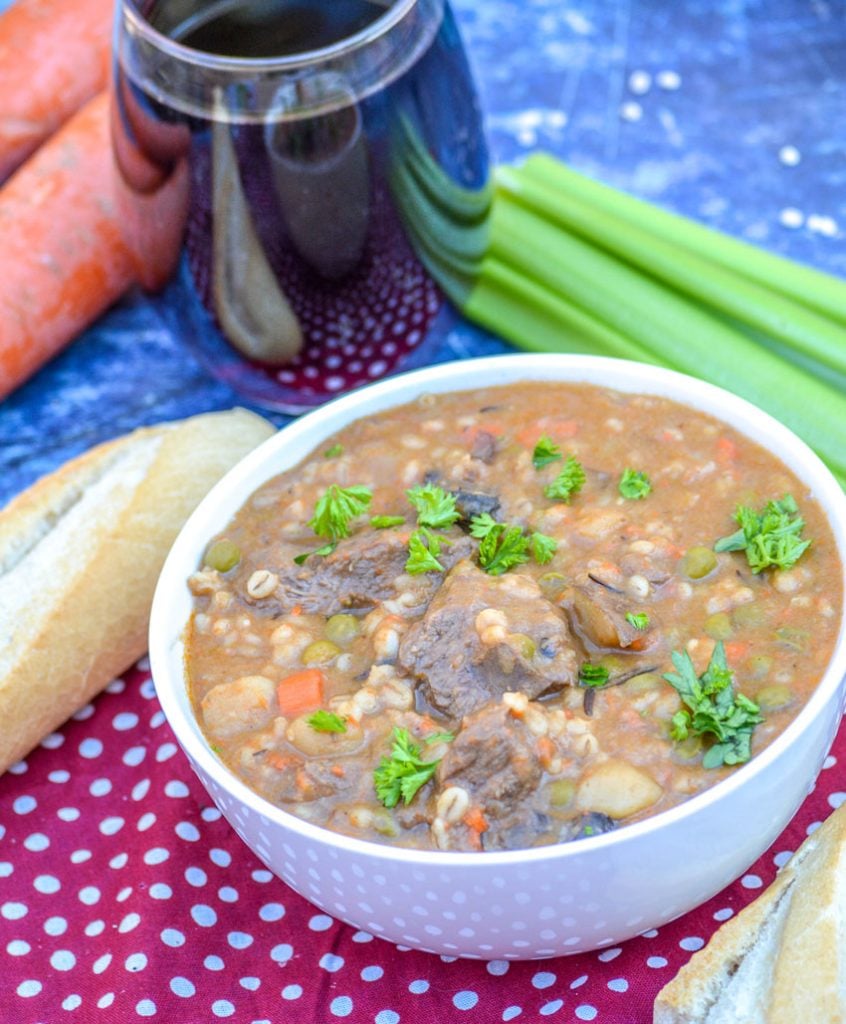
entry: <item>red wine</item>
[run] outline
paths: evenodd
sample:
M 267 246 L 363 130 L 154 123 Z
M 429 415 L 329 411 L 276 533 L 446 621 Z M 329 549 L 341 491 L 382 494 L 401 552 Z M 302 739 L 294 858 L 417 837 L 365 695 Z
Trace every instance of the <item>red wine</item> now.
M 442 285 L 452 295 L 467 286 L 485 249 L 489 200 L 488 158 L 472 81 L 450 10 L 441 0 L 396 0 L 395 4 L 356 0 L 226 0 L 208 7 L 177 0 L 162 0 L 145 13 L 156 29 L 195 51 L 190 61 L 159 50 L 132 49 L 134 37 L 118 49 L 113 142 L 126 234 L 144 287 L 164 293 L 162 312 L 213 373 L 259 404 L 294 411 L 406 366 L 417 353 L 442 302 Z M 281 70 L 244 57 L 292 56 Z M 296 60 L 298 55 L 327 47 L 325 58 Z M 200 51 L 219 57 L 202 63 Z
M 159 3 L 149 17 L 152 25 L 180 43 L 203 52 L 233 57 L 268 58 L 304 53 L 331 46 L 360 32 L 383 15 L 392 4 L 375 0 L 235 0 L 219 0 L 213 4 L 195 3 L 189 14 L 180 9 L 178 23 L 173 23 L 172 5 Z

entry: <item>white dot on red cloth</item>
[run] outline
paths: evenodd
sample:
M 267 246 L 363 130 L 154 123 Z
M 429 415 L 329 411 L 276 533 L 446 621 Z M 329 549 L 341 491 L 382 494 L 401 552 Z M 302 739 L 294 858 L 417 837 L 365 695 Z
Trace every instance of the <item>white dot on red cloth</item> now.
M 189 980 L 181 976 L 174 976 L 170 982 L 170 988 L 175 994 L 181 997 L 188 998 L 192 996 L 196 993 L 196 986 Z
M 82 741 L 78 748 L 79 754 L 83 757 L 89 759 L 93 759 L 100 756 L 103 750 L 103 743 L 98 738 L 90 737 Z
M 177 798 L 187 797 L 190 792 L 186 784 L 179 780 L 170 780 L 165 787 L 165 793 L 168 797 Z
M 262 906 L 259 911 L 259 916 L 263 921 L 270 922 L 280 920 L 285 914 L 285 910 L 284 906 L 278 903 L 269 903 Z
M 320 932 L 330 929 L 334 923 L 334 919 L 326 915 L 315 915 L 309 919 L 308 927 L 313 931 Z
M 629 985 L 628 981 L 624 978 L 618 978 L 608 981 L 607 986 L 611 991 L 622 993 L 628 991 Z
M 713 914 L 714 919 L 720 922 L 727 920 L 734 915 L 734 911 L 730 908 L 722 908 Z
M 174 830 L 177 836 L 182 839 L 189 842 L 197 842 L 200 838 L 200 834 L 196 826 L 189 822 L 185 821 L 181 821 L 176 825 Z
M 172 948 L 178 948 L 185 944 L 185 937 L 183 933 L 176 929 L 172 928 L 166 928 L 161 932 L 160 937 L 164 944 Z
M 596 1008 L 588 1004 L 583 1004 L 575 1008 L 575 1015 L 579 1020 L 588 1021 L 594 1020 L 597 1016 L 598 1012 Z
M 552 1014 L 557 1012 L 563 1005 L 563 1000 L 559 998 L 543 1005 L 539 1011 L 541 1015 L 546 1016 L 552 1015 Z M 582 1018 L 585 1019 L 593 1019 L 591 1018 Z
M 47 849 L 50 845 L 50 840 L 45 834 L 36 832 L 28 836 L 24 841 L 24 847 L 31 852 L 41 852 Z
M 700 949 L 705 945 L 705 941 L 702 937 L 695 936 L 684 937 L 679 943 L 679 946 L 686 951 L 690 952 L 694 952 Z
M 473 1008 L 477 1005 L 479 997 L 477 993 L 470 990 L 463 990 L 456 993 L 453 997 L 452 1003 L 457 1009 L 464 1010 L 468 1010 Z
M 378 1011 L 374 1019 L 374 1024 L 399 1024 L 400 1019 L 400 1015 L 394 1011 L 389 1009 Z
M 149 887 L 149 894 L 151 898 L 158 900 L 163 900 L 170 899 L 173 894 L 171 887 L 165 883 L 155 883 Z
M 552 986 L 556 980 L 556 975 L 550 972 L 539 972 L 532 977 L 532 986 L 541 990 Z
M 502 1016 L 502 1020 L 506 1022 L 513 1020 L 522 1013 L 522 1008 L 513 1004 L 504 1010 Z
M 24 795 L 15 799 L 13 803 L 13 809 L 16 814 L 23 815 L 28 814 L 37 807 L 37 802 L 35 798 L 30 795 Z
M 326 953 L 321 958 L 318 965 L 329 973 L 334 973 L 340 970 L 344 965 L 344 958 L 331 953 Z
M 58 892 L 61 888 L 61 884 L 58 878 L 52 875 L 45 874 L 37 876 L 33 882 L 33 886 L 39 893 L 50 895 Z
M 76 964 L 76 957 L 70 950 L 55 950 L 50 958 L 50 964 L 55 970 L 62 971 L 70 971 Z
M 232 1016 L 235 1011 L 235 1006 L 228 1000 L 221 999 L 215 1001 L 212 1005 L 212 1011 L 216 1017 L 226 1018 Z
M 99 797 L 104 796 L 110 793 L 112 789 L 112 782 L 107 778 L 100 778 L 93 781 L 89 787 L 89 792 L 92 796 Z
M 757 889 L 763 887 L 763 881 L 757 874 L 747 874 L 741 879 L 741 883 L 745 888 L 752 889 Z
M 138 1002 L 135 1008 L 138 1015 L 142 1017 L 151 1017 L 155 1015 L 157 1011 L 156 1003 L 149 999 L 145 999 Z
M 23 956 L 29 953 L 32 950 L 30 944 L 23 940 L 12 940 L 7 944 L 6 949 L 7 953 L 12 956 Z
M 63 934 L 67 931 L 68 925 L 66 919 L 60 916 L 52 916 L 45 921 L 43 927 L 45 933 L 51 936 L 59 936 Z
M 296 1000 L 302 995 L 303 991 L 302 987 L 296 984 L 285 985 L 281 993 L 283 999 L 290 1000 Z
M 659 969 L 667 966 L 668 961 L 664 957 L 658 956 L 649 956 L 646 961 L 647 966 L 654 969 Z
M 190 913 L 195 923 L 203 927 L 210 927 L 217 923 L 217 914 L 211 907 L 205 904 L 196 904 L 191 909 Z
M 19 984 L 16 990 L 18 995 L 25 997 L 32 997 L 38 995 L 41 991 L 43 986 L 39 981 L 32 979 L 23 981 Z
M 353 1009 L 353 1002 L 351 998 L 347 996 L 340 996 L 333 999 L 330 1005 L 330 1011 L 334 1016 L 341 1017 L 346 1017 L 350 1015 Z
M 134 746 L 126 750 L 122 759 L 124 764 L 130 767 L 135 767 L 141 764 L 146 756 L 146 748 L 142 746 Z

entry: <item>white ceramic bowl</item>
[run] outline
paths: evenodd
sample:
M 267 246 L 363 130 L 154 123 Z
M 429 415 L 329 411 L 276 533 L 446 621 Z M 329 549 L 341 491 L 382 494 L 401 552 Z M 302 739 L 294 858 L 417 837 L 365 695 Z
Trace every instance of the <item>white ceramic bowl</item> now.
M 291 466 L 350 421 L 411 400 L 424 392 L 436 393 L 530 379 L 592 382 L 621 390 L 664 395 L 715 415 L 777 453 L 809 488 L 831 519 L 842 562 L 846 565 L 846 497 L 818 458 L 786 428 L 743 400 L 692 378 L 645 365 L 593 357 L 508 355 L 431 367 L 385 380 L 325 405 L 281 430 L 228 473 L 196 510 L 174 544 L 162 572 L 153 605 L 150 636 L 151 668 L 162 707 L 192 766 L 226 818 L 257 856 L 291 887 L 332 916 L 393 942 L 439 953 L 480 958 L 539 958 L 606 946 L 667 922 L 701 903 L 741 875 L 778 835 L 809 791 L 836 732 L 842 713 L 846 672 L 846 628 L 843 621 L 833 659 L 807 706 L 776 741 L 726 780 L 676 808 L 611 833 L 570 843 L 522 851 L 475 853 L 416 851 L 361 841 L 314 826 L 268 803 L 231 774 L 210 750 L 192 712 L 185 683 L 182 632 L 192 610 L 186 579 L 198 564 L 209 538 L 222 529 L 256 487 Z

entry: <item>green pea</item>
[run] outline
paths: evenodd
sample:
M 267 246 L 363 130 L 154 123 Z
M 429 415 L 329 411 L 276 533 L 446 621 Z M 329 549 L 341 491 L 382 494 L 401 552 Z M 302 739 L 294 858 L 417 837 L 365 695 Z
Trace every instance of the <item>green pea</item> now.
M 771 657 L 764 655 L 756 655 L 750 661 L 750 668 L 752 677 L 756 679 L 762 679 L 766 677 L 772 669 L 773 661 Z
M 774 711 L 782 709 L 788 706 L 793 701 L 794 697 L 793 693 L 790 687 L 784 684 L 774 684 L 762 688 L 756 695 L 755 700 L 762 711 Z
M 389 812 L 382 810 L 378 810 L 373 812 L 373 818 L 371 826 L 374 831 L 381 835 L 388 837 L 395 837 L 399 835 L 399 829 L 396 822 L 393 817 Z
M 351 614 L 337 614 L 330 617 L 326 622 L 325 633 L 328 640 L 338 644 L 348 644 L 359 635 L 361 628 L 360 620 Z
M 241 557 L 240 549 L 232 542 L 222 538 L 210 545 L 206 552 L 204 559 L 206 565 L 222 573 L 228 572 L 240 563 Z
M 303 664 L 308 666 L 318 664 L 324 664 L 329 662 L 339 655 L 341 651 L 337 644 L 324 640 L 316 641 L 308 645 L 303 652 L 301 659 Z
M 723 612 L 719 612 L 712 615 L 707 618 L 704 626 L 705 633 L 714 640 L 727 640 L 732 636 L 733 630 L 731 619 L 727 613 Z
M 694 735 L 688 735 L 685 739 L 675 744 L 674 751 L 675 754 L 685 760 L 692 760 L 700 755 L 702 747 L 702 737 Z
M 647 672 L 634 677 L 628 680 L 623 686 L 626 692 L 630 694 L 639 694 L 653 691 L 668 685 L 662 678 L 660 674 L 652 672 Z
M 575 792 L 575 785 L 573 781 L 568 779 L 560 779 L 553 782 L 548 786 L 546 791 L 549 804 L 555 807 L 564 807 L 571 803 Z
M 763 622 L 765 617 L 764 609 L 756 602 L 738 606 L 732 613 L 732 620 L 735 626 L 743 628 L 752 628 L 760 626 Z
M 806 652 L 809 635 L 807 631 L 791 627 L 783 627 L 776 630 L 776 637 L 780 646 L 799 653 Z
M 717 557 L 713 550 L 704 546 L 696 546 L 689 548 L 682 559 L 682 573 L 692 579 L 701 579 L 711 573 L 717 566 Z
M 526 661 L 530 661 L 534 656 L 536 652 L 536 645 L 532 638 L 525 634 L 517 633 L 508 635 L 507 644 Z

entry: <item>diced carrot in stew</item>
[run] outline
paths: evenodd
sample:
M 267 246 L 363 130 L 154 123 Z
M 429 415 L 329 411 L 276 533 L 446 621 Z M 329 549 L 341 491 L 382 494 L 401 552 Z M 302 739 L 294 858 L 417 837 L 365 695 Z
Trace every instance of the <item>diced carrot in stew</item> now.
M 724 464 L 732 462 L 736 460 L 738 453 L 738 449 L 737 445 L 733 440 L 726 436 L 720 436 L 716 443 L 716 455 L 717 461 Z
M 478 806 L 472 806 L 465 815 L 463 820 L 466 825 L 473 831 L 480 834 L 488 830 L 489 824 L 482 811 Z
M 320 669 L 306 669 L 289 675 L 280 682 L 277 688 L 277 696 L 280 713 L 290 718 L 295 717 L 306 712 L 315 710 L 322 705 L 325 677 Z

